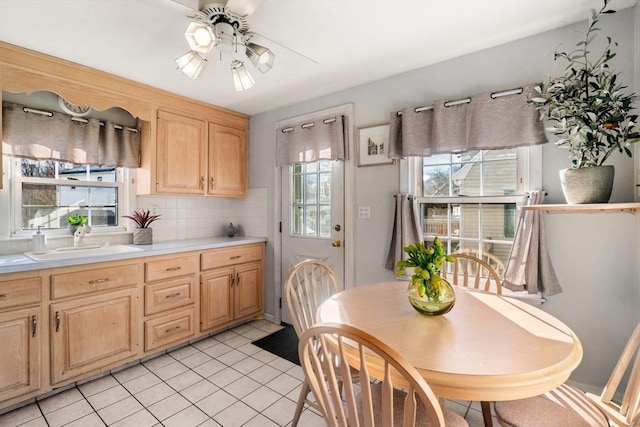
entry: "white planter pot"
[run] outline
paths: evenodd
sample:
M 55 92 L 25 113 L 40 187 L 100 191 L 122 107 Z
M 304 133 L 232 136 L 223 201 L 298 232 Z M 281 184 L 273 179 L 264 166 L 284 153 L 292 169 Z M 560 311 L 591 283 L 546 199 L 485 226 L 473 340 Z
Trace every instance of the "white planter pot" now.
M 608 203 L 612 191 L 615 171 L 614 166 L 596 166 L 584 168 L 572 169 L 565 169 L 560 171 L 560 180 L 563 192 L 567 203 L 572 204 Z

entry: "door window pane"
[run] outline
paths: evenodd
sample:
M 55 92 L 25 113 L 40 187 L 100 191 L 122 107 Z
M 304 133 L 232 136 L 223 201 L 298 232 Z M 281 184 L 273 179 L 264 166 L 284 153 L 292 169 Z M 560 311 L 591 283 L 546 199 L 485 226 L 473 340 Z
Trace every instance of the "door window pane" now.
M 313 163 L 307 163 L 303 165 L 295 165 L 290 168 L 290 181 L 291 185 L 290 192 L 291 236 L 331 238 L 331 184 L 332 162 L 328 161 L 321 161 Z

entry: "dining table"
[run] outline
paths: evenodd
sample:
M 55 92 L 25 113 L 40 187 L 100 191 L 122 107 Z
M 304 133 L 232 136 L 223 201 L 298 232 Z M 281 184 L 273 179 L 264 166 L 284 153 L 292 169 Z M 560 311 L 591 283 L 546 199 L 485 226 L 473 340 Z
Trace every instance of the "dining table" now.
M 348 324 L 368 332 L 395 350 L 418 371 L 441 400 L 456 399 L 482 402 L 484 425 L 491 426 L 490 402 L 525 398 L 542 394 L 564 383 L 581 361 L 583 353 L 582 345 L 573 331 L 558 319 L 537 307 L 519 299 L 462 287 L 455 287 L 456 301 L 451 311 L 443 315 L 433 316 L 422 314 L 415 310 L 408 301 L 406 280 L 362 285 L 345 290 L 334 295 L 320 305 L 316 314 L 318 322 Z

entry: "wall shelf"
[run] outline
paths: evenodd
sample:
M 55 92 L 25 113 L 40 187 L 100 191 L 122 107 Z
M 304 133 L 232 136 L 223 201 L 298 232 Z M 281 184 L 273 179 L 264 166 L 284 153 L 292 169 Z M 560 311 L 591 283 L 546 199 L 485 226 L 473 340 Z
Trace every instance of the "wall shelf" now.
M 521 207 L 522 210 L 540 211 L 544 211 L 548 213 L 628 213 L 635 214 L 640 208 L 640 203 L 636 202 L 632 202 L 628 203 L 618 203 L 596 204 L 579 204 L 575 205 L 561 204 L 553 204 L 531 205 Z

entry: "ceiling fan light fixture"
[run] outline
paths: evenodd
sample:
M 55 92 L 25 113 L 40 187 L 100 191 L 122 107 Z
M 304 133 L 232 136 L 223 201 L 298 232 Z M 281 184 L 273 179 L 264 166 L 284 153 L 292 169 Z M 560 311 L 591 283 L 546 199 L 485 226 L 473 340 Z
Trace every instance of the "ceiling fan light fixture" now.
M 246 47 L 246 53 L 251 62 L 260 72 L 264 74 L 272 68 L 275 58 L 275 54 L 269 49 L 260 45 L 253 43 L 248 43 Z
M 195 51 L 207 55 L 211 50 L 215 44 L 216 38 L 211 27 L 201 23 L 191 22 L 188 26 L 185 32 L 185 37 L 192 51 Z
M 198 52 L 192 50 L 183 55 L 177 59 L 176 58 L 176 63 L 179 70 L 192 79 L 198 78 L 206 66 L 207 62 Z
M 217 39 L 215 45 L 217 49 L 221 52 L 230 54 L 235 52 L 235 30 L 233 26 L 227 22 L 222 21 L 215 24 L 215 30 L 217 35 Z
M 243 91 L 248 89 L 254 86 L 254 81 L 252 77 L 247 70 L 242 61 L 234 60 L 231 64 L 232 75 L 236 91 Z

